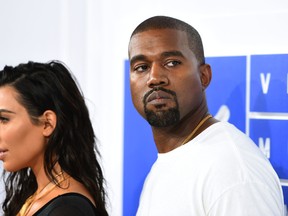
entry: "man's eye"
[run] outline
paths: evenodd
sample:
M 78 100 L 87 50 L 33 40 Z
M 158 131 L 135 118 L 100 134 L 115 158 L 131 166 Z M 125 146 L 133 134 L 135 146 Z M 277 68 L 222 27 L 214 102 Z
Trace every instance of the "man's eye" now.
M 172 60 L 174 61 L 169 61 L 166 65 L 169 67 L 174 67 L 182 63 L 180 61 Z
M 135 67 L 135 71 L 140 72 L 142 72 L 147 71 L 148 67 L 147 65 L 142 65 Z

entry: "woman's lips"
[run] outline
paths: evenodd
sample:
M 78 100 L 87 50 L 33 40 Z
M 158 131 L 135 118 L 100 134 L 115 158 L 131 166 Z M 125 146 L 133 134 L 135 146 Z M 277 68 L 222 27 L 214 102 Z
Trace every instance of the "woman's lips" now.
M 4 149 L 0 149 L 0 160 L 3 160 L 6 154 L 7 151 L 8 153 L 8 150 Z

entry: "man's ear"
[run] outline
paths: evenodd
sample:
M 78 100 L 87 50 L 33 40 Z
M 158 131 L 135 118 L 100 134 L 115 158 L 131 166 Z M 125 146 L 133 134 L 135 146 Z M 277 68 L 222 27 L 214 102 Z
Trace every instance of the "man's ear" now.
M 209 85 L 212 78 L 212 73 L 211 68 L 209 64 L 204 64 L 200 66 L 201 81 L 202 85 L 202 90 L 205 90 Z
M 57 122 L 57 117 L 55 113 L 56 112 L 54 112 L 50 110 L 46 110 L 43 114 L 42 119 L 43 117 L 44 123 L 43 135 L 46 137 L 49 137 L 53 132 L 56 126 Z

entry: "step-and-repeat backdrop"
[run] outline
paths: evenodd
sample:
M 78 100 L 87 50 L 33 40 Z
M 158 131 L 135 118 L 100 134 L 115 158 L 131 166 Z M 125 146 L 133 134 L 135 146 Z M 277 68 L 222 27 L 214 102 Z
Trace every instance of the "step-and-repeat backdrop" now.
M 224 121 L 228 121 L 252 138 L 262 151 L 269 159 L 280 178 L 284 194 L 285 204 L 288 204 L 288 186 L 287 182 L 288 176 L 288 54 L 235 56 L 219 57 L 209 57 L 205 60 L 212 66 L 213 74 L 213 78 L 211 83 L 207 90 L 207 98 L 210 112 L 218 118 Z M 135 215 L 137 208 L 140 194 L 144 180 L 152 165 L 156 158 L 157 151 L 153 141 L 151 129 L 147 122 L 137 113 L 132 104 L 130 95 L 129 82 L 129 64 L 127 60 L 125 63 L 125 94 L 124 139 L 124 176 L 123 199 L 123 215 Z

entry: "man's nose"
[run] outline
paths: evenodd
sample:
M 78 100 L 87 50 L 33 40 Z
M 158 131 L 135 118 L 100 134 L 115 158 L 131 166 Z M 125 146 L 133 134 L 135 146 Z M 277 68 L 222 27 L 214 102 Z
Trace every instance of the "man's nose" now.
M 148 81 L 147 82 L 148 87 L 152 88 L 156 86 L 163 86 L 168 85 L 169 81 L 168 80 L 168 73 L 163 66 L 155 64 L 151 66 L 151 68 Z

